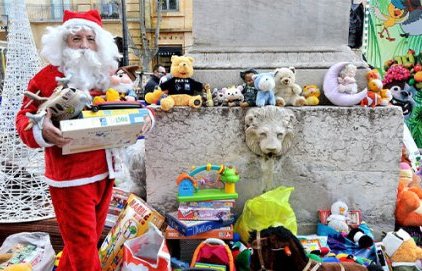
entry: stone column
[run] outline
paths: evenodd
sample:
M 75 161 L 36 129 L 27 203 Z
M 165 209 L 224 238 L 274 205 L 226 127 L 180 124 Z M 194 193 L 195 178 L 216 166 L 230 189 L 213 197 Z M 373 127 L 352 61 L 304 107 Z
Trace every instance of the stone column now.
M 356 66 L 366 66 L 347 45 L 348 37 L 350 2 L 333 0 L 315 1 L 310 0 L 296 1 L 282 0 L 278 1 L 234 0 L 229 3 L 224 0 L 195 0 L 193 4 L 193 45 L 188 54 L 195 58 L 194 66 L 196 71 L 194 77 L 200 81 L 210 83 L 212 87 L 221 87 L 240 82 L 239 71 L 253 67 L 260 71 L 271 70 L 278 67 L 293 66 L 298 67 L 297 80 L 299 84 L 313 83 L 318 85 L 322 85 L 323 76 L 327 68 L 336 62 L 345 61 L 353 62 Z

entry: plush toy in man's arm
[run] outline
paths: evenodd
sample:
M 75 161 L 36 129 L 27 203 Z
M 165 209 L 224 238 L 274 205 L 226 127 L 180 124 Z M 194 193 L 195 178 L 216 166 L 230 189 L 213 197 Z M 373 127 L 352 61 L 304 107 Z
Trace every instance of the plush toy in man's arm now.
M 173 77 L 160 85 L 160 88 L 164 91 L 169 95 L 179 94 L 198 95 L 202 94 L 203 84 L 191 78 L 194 72 L 193 67 L 193 63 L 194 59 L 191 57 L 181 56 L 177 56 L 173 55 L 171 59 L 172 64 L 170 70 L 171 74 Z

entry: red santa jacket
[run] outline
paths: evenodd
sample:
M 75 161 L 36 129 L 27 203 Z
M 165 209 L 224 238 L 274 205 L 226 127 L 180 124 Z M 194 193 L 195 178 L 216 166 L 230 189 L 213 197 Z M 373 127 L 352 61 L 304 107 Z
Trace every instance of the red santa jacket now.
M 45 173 L 46 181 L 49 185 L 57 187 L 66 187 L 86 184 L 101 180 L 108 176 L 108 170 L 105 151 L 101 150 L 67 155 L 62 155 L 62 149 L 56 146 L 52 146 L 45 142 L 41 135 L 41 131 L 36 124 L 30 130 L 25 130 L 29 122 L 25 114 L 28 112 L 35 113 L 38 108 L 37 102 L 33 102 L 25 108 L 30 99 L 24 96 L 22 106 L 16 117 L 16 125 L 19 136 L 26 145 L 33 148 L 45 147 Z M 39 96 L 48 97 L 52 94 L 57 85 L 56 77 L 65 77 L 62 73 L 58 71 L 58 67 L 48 65 L 35 75 L 28 85 L 28 90 L 35 93 L 40 90 Z

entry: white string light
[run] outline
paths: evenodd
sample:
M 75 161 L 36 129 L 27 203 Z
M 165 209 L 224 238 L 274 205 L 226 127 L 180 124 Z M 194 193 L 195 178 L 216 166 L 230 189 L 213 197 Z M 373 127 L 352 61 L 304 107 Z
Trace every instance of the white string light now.
M 48 187 L 43 179 L 44 167 L 44 155 L 42 149 L 31 149 L 24 145 L 17 135 L 15 124 L 15 117 L 21 106 L 23 94 L 27 87 L 29 81 L 36 72 L 40 70 L 41 62 L 37 52 L 28 18 L 26 12 L 24 0 L 18 0 L 10 7 L 9 18 L 7 59 L 4 86 L 0 108 L 0 223 L 10 223 L 39 220 L 54 217 L 54 213 L 51 205 Z

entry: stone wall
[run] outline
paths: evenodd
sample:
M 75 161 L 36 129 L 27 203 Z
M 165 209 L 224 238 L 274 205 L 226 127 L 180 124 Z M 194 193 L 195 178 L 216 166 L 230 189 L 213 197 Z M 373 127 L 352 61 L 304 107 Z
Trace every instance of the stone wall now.
M 361 68 L 367 67 L 366 63 L 347 46 L 349 25 L 350 1 L 327 0 L 321 1 L 306 0 L 300 1 L 281 0 L 272 2 L 248 0 L 231 0 L 229 6 L 226 0 L 194 0 L 193 5 L 193 44 L 186 53 L 195 58 L 194 66 L 195 70 L 194 78 L 201 82 L 208 83 L 213 87 L 220 88 L 242 83 L 238 72 L 252 67 L 261 72 L 272 71 L 276 68 L 293 66 L 297 68 L 298 74 L 297 82 L 301 85 L 310 84 L 316 84 L 321 87 L 323 77 L 327 69 L 335 63 L 344 61 L 351 62 Z
M 290 108 L 298 119 L 295 128 L 296 135 L 292 149 L 283 158 L 265 159 L 257 156 L 249 150 L 245 143 L 244 126 L 244 119 L 247 109 L 235 107 L 231 108 L 225 107 L 203 108 L 196 110 L 184 107 L 176 107 L 172 113 L 156 112 L 157 122 L 155 128 L 149 133 L 145 143 L 147 195 L 148 202 L 167 211 L 176 210 L 178 205 L 176 199 L 177 193 L 176 178 L 181 172 L 190 171 L 192 166 L 198 166 L 208 163 L 233 165 L 237 167 L 242 179 L 237 185 L 239 195 L 236 212 L 240 213 L 246 200 L 260 194 L 266 190 L 282 185 L 295 187 L 290 202 L 296 213 L 300 233 L 315 232 L 318 209 L 329 209 L 331 203 L 337 199 L 343 199 L 349 204 L 349 208 L 362 210 L 364 220 L 378 233 L 393 229 L 394 223 L 395 191 L 398 179 L 403 129 L 401 109 L 394 107 L 378 107 L 374 109 L 359 107 L 336 107 L 320 106 Z

